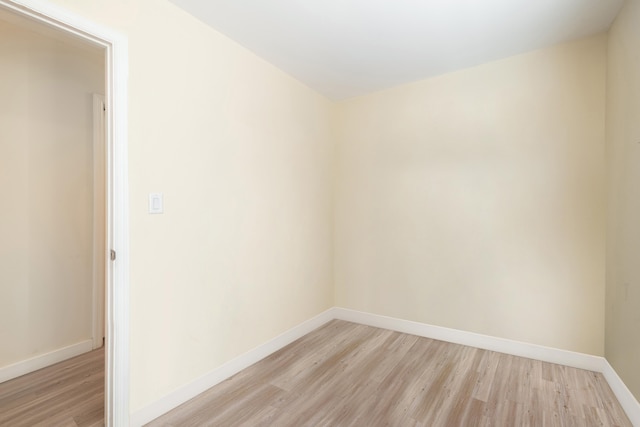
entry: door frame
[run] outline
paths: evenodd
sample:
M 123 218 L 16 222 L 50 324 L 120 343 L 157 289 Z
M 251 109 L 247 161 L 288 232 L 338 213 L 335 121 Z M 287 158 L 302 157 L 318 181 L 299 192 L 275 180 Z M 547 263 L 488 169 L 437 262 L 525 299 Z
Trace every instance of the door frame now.
M 106 296 L 105 407 L 105 422 L 107 427 L 129 426 L 129 261 L 128 144 L 128 41 L 125 36 L 64 8 L 46 1 L 36 0 L 0 0 L 0 6 L 12 12 L 65 32 L 72 37 L 79 38 L 105 50 L 106 131 L 106 172 L 107 252 L 115 251 L 116 261 L 106 260 Z
M 94 350 L 103 346 L 105 334 L 105 277 L 107 260 L 106 229 L 106 188 L 105 184 L 106 178 L 106 128 L 106 104 L 104 94 L 92 93 L 92 115 L 93 141 L 92 145 L 93 157 L 92 179 L 93 183 L 93 200 L 92 227 L 93 231 L 92 290 L 92 346 Z

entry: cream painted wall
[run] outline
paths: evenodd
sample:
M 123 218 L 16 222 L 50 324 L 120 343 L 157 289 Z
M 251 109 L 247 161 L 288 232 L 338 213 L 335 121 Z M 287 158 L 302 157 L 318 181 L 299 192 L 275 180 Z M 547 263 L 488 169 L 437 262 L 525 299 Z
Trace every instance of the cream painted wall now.
M 164 0 L 48 0 L 126 35 L 129 41 L 130 81 L 129 140 L 131 219 L 131 408 L 133 412 L 335 304 L 414 320 L 601 355 L 604 347 L 604 119 L 606 43 L 604 36 L 538 51 L 335 105 Z M 147 194 L 153 190 L 165 193 L 165 214 L 147 215 Z
M 338 154 L 335 223 L 335 293 L 338 306 L 600 356 L 604 350 L 604 217 L 605 209 L 604 176 L 606 39 L 604 35 L 518 56 L 343 102 L 338 106 Z
M 0 164 L 0 194 L 2 198 L 0 213 L 0 340 L 0 368 L 92 338 L 92 219 L 93 209 L 92 92 L 104 93 L 104 68 L 102 55 L 45 37 L 0 20 Z
M 640 266 L 638 259 L 640 252 L 640 52 L 640 1 L 627 1 L 610 31 L 608 44 L 607 117 L 608 204 L 606 322 L 606 339 L 605 354 L 607 359 L 638 400 L 640 396 Z
M 131 253 L 131 411 L 135 411 L 332 306 L 332 208 L 330 163 L 332 158 L 331 107 L 329 101 L 164 0 L 113 1 L 53 0 L 56 4 L 127 35 L 129 43 L 129 162 Z M 164 215 L 149 215 L 147 211 L 148 192 L 164 193 Z

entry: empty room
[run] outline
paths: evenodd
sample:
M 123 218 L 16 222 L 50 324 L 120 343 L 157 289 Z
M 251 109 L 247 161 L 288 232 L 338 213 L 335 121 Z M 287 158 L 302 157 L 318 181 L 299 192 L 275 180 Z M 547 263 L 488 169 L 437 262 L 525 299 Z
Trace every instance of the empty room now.
M 0 426 L 85 426 L 640 426 L 640 37 L 640 0 L 441 0 L 409 1 L 0 0 L 0 72 L 3 76 L 0 115 L 0 144 L 3 197 L 0 272 Z M 96 105 L 102 108 L 103 160 L 94 159 L 95 147 L 69 155 L 66 136 L 52 137 L 29 118 L 35 109 L 47 110 L 50 127 L 62 126 L 68 102 L 35 85 L 43 65 L 22 73 L 14 64 L 42 57 L 42 48 L 24 47 L 39 36 L 62 52 L 85 52 L 91 71 L 66 71 L 61 65 L 71 53 L 46 54 L 47 62 L 67 82 L 94 82 L 79 89 L 90 125 L 79 145 L 95 143 Z M 50 271 L 67 271 L 68 260 L 84 264 L 85 287 L 52 289 Z M 30 178 L 60 158 L 69 182 Z M 63 209 L 93 202 L 94 217 L 80 220 Z M 66 218 L 67 226 L 44 235 L 40 226 L 54 217 Z M 104 167 L 103 187 L 97 188 L 88 165 Z M 94 236 L 81 247 L 72 244 L 78 235 Z M 77 328 L 54 339 L 64 322 Z M 32 258 L 36 245 L 53 236 L 45 247 Z M 104 104 L 91 104 L 97 92 L 104 96 Z M 38 151 L 47 139 L 47 157 Z M 58 299 L 69 306 L 52 309 Z

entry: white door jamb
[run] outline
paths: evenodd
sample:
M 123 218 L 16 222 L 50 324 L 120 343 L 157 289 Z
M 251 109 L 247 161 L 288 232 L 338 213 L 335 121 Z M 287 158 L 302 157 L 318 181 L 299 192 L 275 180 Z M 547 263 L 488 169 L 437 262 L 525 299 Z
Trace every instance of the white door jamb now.
M 106 245 L 106 175 L 106 148 L 105 144 L 106 134 L 105 130 L 106 108 L 104 96 L 94 93 L 92 97 L 93 117 L 93 194 L 93 261 L 92 312 L 92 349 L 102 348 L 105 335 L 105 315 L 106 269 L 108 249 Z

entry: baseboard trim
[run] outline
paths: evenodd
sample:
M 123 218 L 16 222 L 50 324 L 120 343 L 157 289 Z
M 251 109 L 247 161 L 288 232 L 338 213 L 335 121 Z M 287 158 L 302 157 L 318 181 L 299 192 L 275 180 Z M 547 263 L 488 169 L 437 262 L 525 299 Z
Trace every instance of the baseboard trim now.
M 631 422 L 635 426 L 640 426 L 640 403 L 631 392 L 606 359 L 603 368 L 602 373 Z
M 132 427 L 142 426 L 273 353 L 333 319 L 337 319 L 396 331 L 483 349 L 602 373 L 634 426 L 640 426 L 640 405 L 607 361 L 602 357 L 548 347 L 417 322 L 337 307 L 333 307 L 291 329 L 271 340 L 228 362 L 145 407 L 131 414 L 130 423 Z
M 43 354 L 0 368 L 0 383 L 10 380 L 46 367 L 92 350 L 92 340 L 87 340 L 65 347 Z
M 605 358 L 586 354 L 553 348 L 448 328 L 363 312 L 342 308 L 334 307 L 333 312 L 336 319 L 392 330 L 424 337 L 508 354 L 602 373 L 631 422 L 635 426 L 640 427 L 640 404 Z
M 605 359 L 601 357 L 511 340 L 454 329 L 395 318 L 336 307 L 334 313 L 336 319 L 348 321 L 439 340 L 532 359 L 584 369 L 598 372 L 602 372 Z
M 282 348 L 335 318 L 333 308 L 327 310 L 289 330 L 269 341 L 235 358 L 195 380 L 166 395 L 162 398 L 136 411 L 131 414 L 130 423 L 131 427 L 139 427 L 155 419 L 194 397 Z

